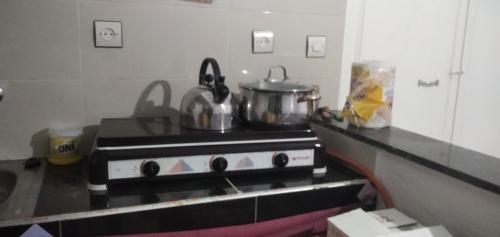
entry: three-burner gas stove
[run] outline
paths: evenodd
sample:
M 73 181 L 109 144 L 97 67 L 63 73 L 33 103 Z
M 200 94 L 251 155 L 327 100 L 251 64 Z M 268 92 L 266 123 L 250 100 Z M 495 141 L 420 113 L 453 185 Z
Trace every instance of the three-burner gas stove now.
M 178 122 L 168 117 L 158 118 L 135 118 L 103 119 L 97 133 L 92 152 L 89 158 L 89 189 L 95 191 L 107 190 L 109 186 L 119 183 L 187 178 L 194 178 L 264 172 L 286 172 L 296 170 L 309 170 L 319 175 L 326 173 L 326 167 L 322 157 L 324 148 L 321 142 L 311 128 L 306 126 L 284 129 L 260 129 L 244 127 L 227 131 L 205 131 L 182 128 Z

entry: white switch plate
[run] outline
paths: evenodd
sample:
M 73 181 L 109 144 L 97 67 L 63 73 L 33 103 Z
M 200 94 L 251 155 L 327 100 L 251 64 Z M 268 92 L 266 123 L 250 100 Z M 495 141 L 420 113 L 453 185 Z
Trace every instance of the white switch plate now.
M 326 40 L 327 40 L 326 36 L 307 36 L 307 48 L 306 57 L 311 58 L 321 58 L 326 56 Z
M 123 48 L 122 38 L 123 40 L 122 33 L 122 22 L 118 21 L 105 21 L 96 20 L 94 23 L 94 37 L 95 47 L 112 48 Z
M 273 52 L 274 42 L 274 35 L 272 31 L 253 31 L 253 53 L 271 53 Z

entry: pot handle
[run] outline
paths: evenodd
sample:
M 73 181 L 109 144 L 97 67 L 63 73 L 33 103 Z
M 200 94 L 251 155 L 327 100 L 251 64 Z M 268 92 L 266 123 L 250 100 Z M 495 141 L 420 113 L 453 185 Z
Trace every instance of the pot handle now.
M 310 102 L 317 101 L 321 99 L 321 95 L 319 93 L 319 87 L 316 85 L 314 85 L 313 93 L 311 94 L 307 94 L 302 96 L 298 98 L 297 99 L 297 103 L 300 103 L 308 101 Z
M 270 82 L 276 82 L 278 81 L 274 80 L 271 78 L 273 70 L 277 68 L 281 68 L 283 72 L 283 77 L 281 81 L 284 81 L 290 79 L 287 77 L 286 68 L 284 66 L 280 65 L 277 65 L 273 66 L 269 69 L 267 77 L 263 80 Z
M 306 95 L 302 96 L 297 99 L 297 103 L 300 103 L 307 102 L 307 118 L 309 118 L 309 119 L 313 117 L 317 110 L 318 104 L 318 102 L 321 98 L 322 97 L 318 94 L 309 94 L 311 95 Z
M 317 101 L 321 99 L 321 96 L 317 94 L 314 94 L 310 95 L 305 95 L 301 97 L 300 96 L 297 100 L 297 103 L 300 103 L 308 101 Z

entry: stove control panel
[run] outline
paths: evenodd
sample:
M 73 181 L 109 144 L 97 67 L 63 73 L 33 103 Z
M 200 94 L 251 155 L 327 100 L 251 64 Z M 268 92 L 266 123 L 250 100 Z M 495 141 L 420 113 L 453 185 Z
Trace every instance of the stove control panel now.
M 305 149 L 301 150 L 275 151 L 219 154 L 170 157 L 146 158 L 124 160 L 108 161 L 108 177 L 110 180 L 147 177 L 190 174 L 219 173 L 233 171 L 242 171 L 264 169 L 285 169 L 289 167 L 302 167 L 314 165 L 314 149 Z

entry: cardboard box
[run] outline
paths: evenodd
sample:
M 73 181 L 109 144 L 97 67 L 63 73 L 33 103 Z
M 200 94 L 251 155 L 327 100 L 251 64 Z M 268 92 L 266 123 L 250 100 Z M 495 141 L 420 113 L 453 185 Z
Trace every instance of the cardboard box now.
M 328 218 L 328 228 L 327 237 L 364 237 L 373 236 L 381 234 L 387 234 L 391 232 L 386 226 L 375 219 L 361 209 L 357 209 L 352 211 Z
M 432 227 L 424 227 L 406 231 L 395 232 L 383 235 L 376 237 L 452 237 L 452 235 L 442 226 L 434 226 Z
M 397 210 L 398 209 L 390 208 L 392 209 L 387 209 L 379 210 L 366 213 L 369 215 L 385 226 L 390 229 L 405 229 L 410 228 L 421 227 L 421 225 L 415 220 L 405 215 Z
M 421 226 L 418 222 L 395 209 L 385 209 L 367 213 L 360 209 L 357 209 L 352 211 L 328 218 L 328 229 L 327 236 L 330 237 L 418 237 L 452 237 L 445 228 L 441 226 L 432 227 L 428 228 Z

